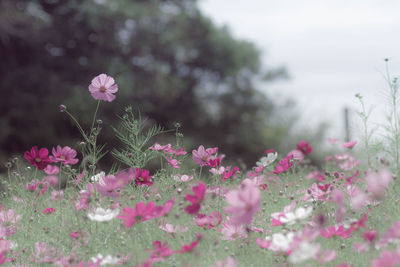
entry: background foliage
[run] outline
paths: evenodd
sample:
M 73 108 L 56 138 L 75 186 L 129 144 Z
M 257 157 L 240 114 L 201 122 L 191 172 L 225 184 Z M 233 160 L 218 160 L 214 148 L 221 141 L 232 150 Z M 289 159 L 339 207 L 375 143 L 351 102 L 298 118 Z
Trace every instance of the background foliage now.
M 274 100 L 258 90 L 256 84 L 287 76 L 283 68 L 264 70 L 260 63 L 260 52 L 252 43 L 235 39 L 226 27 L 216 27 L 212 21 L 201 13 L 195 0 L 110 0 L 28 0 L 24 1 L 2 0 L 0 6 L 0 89 L 1 96 L 0 101 L 0 138 L 1 158 L 4 162 L 11 153 L 20 153 L 35 145 L 51 148 L 57 144 L 75 147 L 79 134 L 67 117 L 57 111 L 59 104 L 65 104 L 88 128 L 96 102 L 92 100 L 86 88 L 93 77 L 101 73 L 106 73 L 115 77 L 120 89 L 114 102 L 101 104 L 101 118 L 106 122 L 115 125 L 119 122 L 116 115 L 121 114 L 126 106 L 131 105 L 141 112 L 142 116 L 150 118 L 166 129 L 172 129 L 175 122 L 181 123 L 188 149 L 200 144 L 219 146 L 224 153 L 248 163 L 253 162 L 260 156 L 260 148 L 280 148 L 288 146 L 287 141 L 296 118 L 290 105 L 278 107 Z M 102 140 L 110 148 L 118 146 L 110 128 L 104 128 Z

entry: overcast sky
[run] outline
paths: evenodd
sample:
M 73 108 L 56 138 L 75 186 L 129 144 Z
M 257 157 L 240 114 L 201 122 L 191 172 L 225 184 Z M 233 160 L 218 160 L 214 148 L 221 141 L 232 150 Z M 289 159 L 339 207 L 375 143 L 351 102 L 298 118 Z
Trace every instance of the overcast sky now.
M 289 81 L 273 83 L 264 88 L 272 97 L 285 96 L 295 99 L 297 103 L 297 110 L 301 111 L 303 124 L 315 125 L 320 121 L 327 121 L 331 123 L 332 136 L 343 137 L 343 107 L 348 107 L 355 111 L 359 110 L 360 106 L 354 95 L 360 92 L 364 97 L 367 106 L 375 106 L 372 121 L 378 123 L 383 121 L 386 104 L 384 96 L 386 85 L 382 75 L 385 69 L 384 58 L 390 58 L 390 68 L 393 76 L 400 76 L 400 0 L 284 0 L 280 1 L 264 0 L 200 0 L 200 8 L 218 25 L 227 25 L 236 38 L 252 41 L 261 50 L 264 67 L 286 65 L 291 77 Z

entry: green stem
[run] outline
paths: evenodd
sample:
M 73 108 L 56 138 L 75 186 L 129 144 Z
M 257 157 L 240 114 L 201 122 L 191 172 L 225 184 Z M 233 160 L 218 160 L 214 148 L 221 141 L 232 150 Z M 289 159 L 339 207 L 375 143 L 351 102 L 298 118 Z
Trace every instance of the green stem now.
M 70 114 L 67 110 L 63 111 L 71 118 L 78 128 L 78 130 L 79 130 L 81 134 L 84 138 L 86 142 L 90 143 L 90 141 L 88 137 L 87 136 L 79 123 L 71 113 Z
M 94 129 L 94 125 L 96 118 L 97 114 L 100 104 L 101 100 L 98 100 L 96 108 L 92 122 L 90 130 L 90 135 L 92 135 Z

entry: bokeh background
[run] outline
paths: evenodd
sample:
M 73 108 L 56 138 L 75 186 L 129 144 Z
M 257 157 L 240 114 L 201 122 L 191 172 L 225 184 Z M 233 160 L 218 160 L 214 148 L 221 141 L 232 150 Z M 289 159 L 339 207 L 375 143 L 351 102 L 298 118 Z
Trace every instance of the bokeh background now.
M 384 83 L 379 71 L 384 69 L 383 58 L 390 57 L 395 59 L 400 47 L 398 41 L 399 20 L 395 7 L 400 5 L 397 1 L 378 9 L 378 1 L 352 1 L 352 6 L 343 1 L 292 1 L 274 1 L 170 0 L 0 0 L 0 162 L 6 162 L 13 154 L 21 154 L 35 145 L 51 148 L 57 145 L 76 147 L 81 140 L 79 133 L 67 116 L 59 111 L 59 105 L 64 104 L 88 130 L 96 104 L 86 89 L 94 76 L 104 72 L 114 77 L 119 87 L 116 100 L 111 103 L 102 103 L 100 115 L 105 125 L 99 142 L 106 143 L 109 150 L 120 145 L 115 139 L 111 126 L 118 127 L 119 118 L 126 106 L 130 105 L 145 117 L 167 129 L 173 129 L 176 122 L 181 124 L 186 148 L 190 150 L 199 145 L 217 146 L 232 160 L 252 165 L 268 147 L 285 153 L 301 139 L 306 139 L 318 149 L 327 135 L 344 139 L 342 108 L 358 102 L 351 98 L 356 91 L 369 96 L 374 89 L 382 90 Z M 111 158 L 104 158 L 103 163 L 111 162 Z M 173 134 L 163 137 L 174 139 Z

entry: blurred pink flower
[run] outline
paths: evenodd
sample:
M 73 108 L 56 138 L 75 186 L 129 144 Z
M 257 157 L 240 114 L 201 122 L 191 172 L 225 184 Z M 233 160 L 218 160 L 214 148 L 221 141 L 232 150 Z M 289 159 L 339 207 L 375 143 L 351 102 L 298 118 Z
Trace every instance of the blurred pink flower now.
M 76 164 L 79 160 L 75 158 L 77 154 L 77 152 L 73 149 L 68 146 L 66 146 L 62 148 L 58 145 L 56 149 L 54 148 L 53 147 L 52 152 L 53 156 L 49 156 L 53 163 L 54 162 L 62 162 L 64 166 L 65 165 L 72 165 Z
M 55 165 L 48 165 L 44 170 L 45 173 L 49 175 L 57 175 L 59 172 L 59 167 Z
M 298 161 L 298 163 L 302 163 L 304 159 L 304 155 L 305 156 L 301 150 L 295 149 L 293 150 L 291 150 L 288 154 L 288 156 L 293 156 L 293 159 Z
M 185 199 L 191 203 L 193 203 L 192 204 L 186 207 L 185 210 L 188 214 L 196 214 L 199 212 L 201 205 L 202 201 L 203 203 L 205 193 L 207 188 L 205 184 L 201 182 L 200 181 L 198 185 L 193 187 L 192 189 L 194 193 L 194 195 L 187 194 L 185 197 Z
M 118 86 L 115 82 L 114 78 L 105 74 L 101 74 L 97 76 L 91 81 L 91 83 L 88 88 L 93 98 L 97 100 L 102 100 L 106 101 L 111 102 L 115 99 L 115 95 L 114 95 L 118 90 Z
M 392 175 L 390 171 L 385 169 L 384 169 L 378 173 L 368 173 L 366 177 L 367 189 L 374 199 L 378 200 L 382 200 L 384 197 L 389 184 L 392 180 Z
M 300 150 L 304 155 L 305 156 L 309 155 L 313 150 L 309 143 L 303 140 L 301 140 L 296 146 L 297 150 Z
M 373 259 L 371 262 L 371 267 L 394 267 L 399 265 L 400 263 L 400 252 L 398 251 L 391 251 L 387 250 L 382 252 L 381 251 L 380 257 L 377 259 Z
M 243 225 L 232 225 L 229 217 L 228 216 L 225 222 L 224 222 L 222 226 L 221 233 L 223 236 L 220 238 L 223 240 L 234 240 L 238 238 L 247 238 L 248 236 L 246 229 L 247 228 Z
M 35 166 L 40 170 L 42 170 L 46 168 L 48 164 L 50 164 L 52 162 L 48 155 L 48 149 L 46 148 L 41 148 L 39 151 L 37 147 L 38 146 L 35 146 L 31 148 L 30 152 L 28 151 L 26 151 L 24 155 L 27 161 L 28 160 L 29 161 L 31 165 Z
M 238 265 L 237 261 L 231 257 L 229 256 L 228 256 L 225 261 L 221 262 L 223 261 L 218 261 L 216 262 L 216 266 L 214 267 L 237 267 Z
M 288 155 L 278 163 L 278 164 L 275 168 L 273 172 L 275 174 L 279 174 L 284 172 L 291 168 L 291 167 L 293 164 L 293 160 L 294 156 L 292 155 Z
M 146 221 L 152 218 L 153 218 L 154 211 L 156 206 L 153 202 L 149 202 L 147 205 L 143 202 L 140 202 L 136 204 L 135 208 L 128 207 L 124 207 L 122 210 L 121 214 L 116 217 L 120 219 L 124 222 L 125 228 L 129 228 L 136 224 L 136 223 Z
M 348 141 L 350 142 L 346 142 L 342 144 L 342 147 L 352 149 L 357 143 L 357 141 Z
M 41 212 L 45 214 L 50 214 L 55 212 L 55 209 L 53 208 L 47 208 Z
M 257 187 L 253 186 L 247 185 L 238 190 L 234 190 L 230 191 L 226 194 L 226 200 L 228 205 L 225 209 L 226 213 L 231 214 L 231 221 L 232 225 L 250 224 L 253 219 L 253 215 L 259 211 L 260 207 L 260 203 L 261 195 L 260 191 Z

